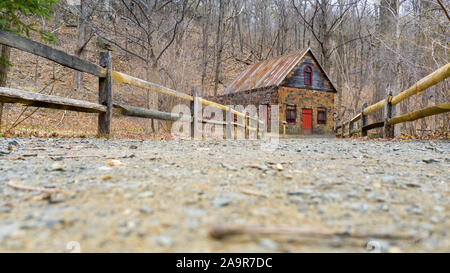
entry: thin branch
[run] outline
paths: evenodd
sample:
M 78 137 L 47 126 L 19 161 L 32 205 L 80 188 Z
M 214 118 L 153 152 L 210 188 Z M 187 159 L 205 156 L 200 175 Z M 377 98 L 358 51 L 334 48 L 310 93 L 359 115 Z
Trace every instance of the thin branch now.
M 49 193 L 61 193 L 66 195 L 70 195 L 71 193 L 58 189 L 50 189 L 38 187 L 34 187 L 21 185 L 16 184 L 11 181 L 10 180 L 7 184 L 9 187 L 20 190 L 40 192 Z
M 331 57 L 331 55 L 334 51 L 343 46 L 353 42 L 355 41 L 362 40 L 365 38 L 373 36 L 371 35 L 373 34 L 368 34 L 368 35 L 356 37 L 356 38 L 348 40 L 343 43 L 339 45 L 338 45 L 331 50 L 329 54 L 330 54 Z
M 186 13 L 187 6 L 187 2 L 185 0 L 183 3 L 182 13 L 182 17 L 178 20 L 176 20 L 176 22 L 173 28 L 173 34 L 170 40 L 159 54 L 156 59 L 156 62 L 157 64 L 159 60 L 163 55 L 167 49 L 171 46 L 175 39 L 177 32 L 178 27 L 183 21 L 185 17 Z M 190 7 L 192 4 L 189 6 Z
M 450 17 L 445 7 L 440 0 L 436 0 L 445 14 L 448 20 L 450 21 Z
M 304 237 L 320 237 L 331 238 L 336 236 L 360 239 L 374 238 L 385 239 L 412 240 L 416 238 L 408 235 L 400 235 L 380 233 L 366 233 L 366 234 L 323 230 L 318 230 L 315 228 L 302 228 L 292 227 L 270 226 L 216 226 L 211 229 L 209 233 L 210 236 L 215 239 L 223 239 L 228 236 L 241 235 L 286 235 Z
M 118 43 L 118 42 L 103 35 L 94 27 L 90 24 L 83 14 L 74 6 L 69 6 L 70 11 L 75 11 L 76 15 L 83 20 L 92 31 L 99 37 L 115 45 L 122 50 L 144 61 L 144 62 L 148 62 L 148 59 L 140 55 L 125 48 Z
M 15 128 L 29 118 L 41 108 L 39 107 L 37 107 L 37 108 L 33 110 L 33 112 L 28 115 L 21 120 L 20 119 L 29 108 L 31 106 L 26 106 L 22 111 L 20 114 L 10 127 L 5 131 L 8 133 L 13 129 Z M 69 73 L 66 73 L 60 77 L 56 79 L 52 79 L 49 83 L 42 88 L 38 93 L 42 93 L 43 92 L 51 85 L 52 85 L 52 88 L 49 93 L 50 94 L 53 92 L 54 88 L 54 84 L 55 82 L 60 80 L 65 77 Z

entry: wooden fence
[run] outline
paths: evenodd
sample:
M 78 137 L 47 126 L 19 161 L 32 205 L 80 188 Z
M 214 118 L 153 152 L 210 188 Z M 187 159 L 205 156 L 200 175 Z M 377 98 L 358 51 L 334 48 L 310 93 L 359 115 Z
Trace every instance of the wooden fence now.
M 226 127 L 225 134 L 227 139 L 233 138 L 234 128 L 240 128 L 244 130 L 246 138 L 250 138 L 251 133 L 255 133 L 258 138 L 264 134 L 265 130 L 264 122 L 246 113 L 238 112 L 230 107 L 218 104 L 199 97 L 194 87 L 191 95 L 183 93 L 143 80 L 113 70 L 111 52 L 101 52 L 98 65 L 40 43 L 30 40 L 12 33 L 0 30 L 0 43 L 47 59 L 75 70 L 99 77 L 99 102 L 95 103 L 48 95 L 0 87 L 0 102 L 9 103 L 19 103 L 31 106 L 55 109 L 59 109 L 98 114 L 98 136 L 103 137 L 111 135 L 111 121 L 113 112 L 119 115 L 168 121 L 182 121 L 191 122 L 191 136 L 196 139 L 201 138 L 201 130 L 199 124 L 204 123 Z M 130 85 L 186 100 L 190 102 L 191 115 L 187 116 L 113 103 L 112 81 Z M 201 105 L 215 107 L 225 112 L 225 121 L 211 120 L 200 118 Z M 236 123 L 234 117 L 239 117 Z
M 422 79 L 406 90 L 393 97 L 390 92 L 385 99 L 369 106 L 366 104 L 363 105 L 361 113 L 349 120 L 343 122 L 335 128 L 336 136 L 346 137 L 361 133 L 361 136 L 367 136 L 369 130 L 383 127 L 384 137 L 387 138 L 394 138 L 394 127 L 396 124 L 413 121 L 426 117 L 435 115 L 445 113 L 450 111 L 450 103 L 441 104 L 420 110 L 404 114 L 396 117 L 392 117 L 392 106 L 396 105 L 408 98 L 417 94 L 421 94 L 429 88 L 447 79 L 450 75 L 450 62 L 444 66 Z M 374 112 L 384 108 L 384 120 L 369 124 L 367 117 Z M 360 120 L 360 129 L 354 129 L 354 124 Z

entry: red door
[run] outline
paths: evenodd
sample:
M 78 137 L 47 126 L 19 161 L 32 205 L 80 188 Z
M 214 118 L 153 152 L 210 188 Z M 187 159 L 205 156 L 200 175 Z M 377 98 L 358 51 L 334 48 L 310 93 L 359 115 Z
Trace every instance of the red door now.
M 302 109 L 302 133 L 305 134 L 312 134 L 312 116 L 313 112 L 312 109 Z

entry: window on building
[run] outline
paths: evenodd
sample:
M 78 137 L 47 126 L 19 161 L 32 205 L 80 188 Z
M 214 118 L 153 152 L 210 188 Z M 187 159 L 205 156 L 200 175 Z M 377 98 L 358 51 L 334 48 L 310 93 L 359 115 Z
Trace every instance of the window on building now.
M 317 114 L 317 123 L 320 124 L 327 124 L 327 110 L 324 108 L 319 108 Z
M 289 124 L 296 124 L 296 118 L 297 110 L 295 105 L 290 105 L 286 106 L 286 122 Z
M 304 68 L 304 84 L 307 85 L 312 85 L 313 75 L 313 71 L 311 66 L 310 65 L 306 65 Z

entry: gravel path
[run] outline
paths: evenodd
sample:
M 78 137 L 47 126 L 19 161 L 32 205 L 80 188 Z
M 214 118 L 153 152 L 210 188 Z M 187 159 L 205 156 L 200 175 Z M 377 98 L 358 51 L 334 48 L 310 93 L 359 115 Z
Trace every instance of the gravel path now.
M 21 251 L 63 252 L 80 247 L 82 252 L 341 252 L 353 251 L 364 252 L 373 249 L 384 252 L 450 251 L 449 185 L 450 179 L 450 141 L 372 142 L 319 138 L 283 139 L 274 152 L 263 152 L 260 141 L 208 141 L 202 142 L 74 139 L 0 139 L 0 252 Z M 288 227 L 324 232 L 331 232 L 363 235 L 362 239 L 347 236 L 316 237 L 310 236 L 256 234 L 231 236 L 218 241 L 207 235 L 212 226 L 234 226 L 263 225 L 267 227 Z M 65 191 L 61 193 L 49 193 L 19 189 L 19 187 L 40 187 L 46 191 Z M 413 238 L 373 238 L 374 234 L 400 236 L 409 236 Z

